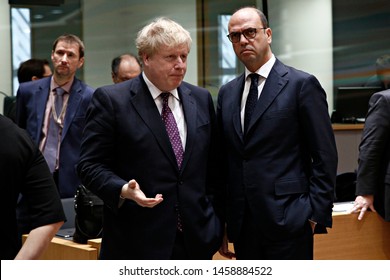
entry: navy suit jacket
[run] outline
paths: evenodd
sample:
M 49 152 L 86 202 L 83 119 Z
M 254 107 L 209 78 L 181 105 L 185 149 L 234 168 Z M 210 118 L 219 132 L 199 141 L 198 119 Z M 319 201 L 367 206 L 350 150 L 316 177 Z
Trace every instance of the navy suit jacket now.
M 86 127 L 84 134 L 80 161 L 78 171 L 84 184 L 104 200 L 105 204 L 103 234 L 100 259 L 170 259 L 176 234 L 176 214 L 175 205 L 179 204 L 183 227 L 184 240 L 191 258 L 196 259 L 210 258 L 219 248 L 222 234 L 220 221 L 216 216 L 212 203 L 212 198 L 214 182 L 213 177 L 215 133 L 215 112 L 210 94 L 207 90 L 182 82 L 178 90 L 187 126 L 187 138 L 182 168 L 179 170 L 165 127 L 154 100 L 141 75 L 136 78 L 114 85 L 106 86 L 96 90 L 88 111 Z M 119 198 L 122 186 L 134 178 L 148 198 L 162 193 L 164 200 L 153 208 L 143 208 L 131 200 L 126 200 L 122 206 L 118 207 Z
M 376 210 L 386 221 L 390 221 L 390 89 L 376 93 L 370 98 L 369 109 L 364 127 L 362 138 L 359 149 L 359 162 L 357 176 L 357 181 L 356 194 L 361 195 L 374 194 L 374 206 Z
M 67 109 L 65 117 L 60 147 L 58 185 L 61 198 L 74 197 L 76 189 L 80 182 L 75 169 L 79 159 L 82 133 L 84 126 L 86 111 L 92 96 L 94 90 L 79 80 L 75 78 L 70 91 Z M 17 94 L 17 112 L 16 121 L 19 126 L 27 130 L 27 131 L 38 146 L 42 138 L 42 129 L 45 115 L 46 105 L 49 95 L 51 77 L 20 84 Z
M 218 98 L 217 116 L 226 162 L 227 187 L 226 192 L 226 219 L 229 240 L 233 242 L 238 238 L 242 224 L 246 204 L 248 205 L 259 228 L 267 238 L 275 240 L 290 239 L 295 235 L 301 234 L 310 219 L 318 222 L 318 230 L 332 226 L 332 207 L 337 165 L 337 154 L 334 136 L 329 116 L 325 93 L 315 77 L 287 66 L 277 59 L 265 83 L 265 84 L 252 116 L 245 138 L 241 128 L 240 107 L 245 78 L 243 74 L 221 87 Z

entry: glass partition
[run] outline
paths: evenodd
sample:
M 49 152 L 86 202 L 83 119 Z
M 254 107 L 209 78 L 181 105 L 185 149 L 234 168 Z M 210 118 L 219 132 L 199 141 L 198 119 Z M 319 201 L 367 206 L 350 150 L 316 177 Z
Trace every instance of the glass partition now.
M 266 7 L 268 16 L 273 33 L 272 49 L 276 56 L 285 63 L 316 75 L 327 92 L 331 113 L 333 106 L 333 93 L 335 88 L 346 86 L 361 86 L 367 78 L 375 74 L 375 59 L 385 53 L 390 53 L 390 8 L 390 0 L 373 0 L 368 2 L 363 0 L 318 0 L 314 1 L 298 0 L 249 1 L 203 0 L 191 0 L 187 1 L 175 0 L 160 1 L 152 0 L 125 0 L 121 1 L 101 0 L 97 1 L 81 0 L 64 0 L 62 5 L 54 6 L 32 5 L 28 6 L 19 5 L 10 7 L 29 9 L 30 16 L 31 38 L 27 36 L 17 43 L 13 43 L 14 65 L 14 79 L 19 61 L 28 57 L 22 55 L 24 51 L 17 49 L 17 44 L 31 50 L 31 57 L 50 59 L 51 47 L 55 38 L 64 33 L 73 33 L 81 37 L 86 45 L 86 61 L 84 67 L 77 73 L 78 77 L 95 88 L 112 82 L 110 75 L 110 65 L 112 58 L 124 52 L 136 53 L 134 41 L 139 29 L 155 17 L 166 16 L 178 21 L 191 33 L 193 44 L 189 59 L 186 81 L 208 88 L 215 99 L 220 86 L 243 71 L 243 65 L 236 59 L 230 43 L 226 38 L 228 17 L 239 7 L 248 6 Z M 20 24 L 25 21 L 19 17 L 12 17 L 12 22 Z

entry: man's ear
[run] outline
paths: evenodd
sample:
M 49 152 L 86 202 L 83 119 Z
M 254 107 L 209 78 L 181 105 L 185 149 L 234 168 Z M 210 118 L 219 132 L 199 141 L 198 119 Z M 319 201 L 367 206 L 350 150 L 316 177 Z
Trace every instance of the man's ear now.
M 83 65 L 85 60 L 84 57 L 80 58 L 79 61 L 78 68 L 81 68 Z
M 143 65 L 148 65 L 150 57 L 150 56 L 144 53 L 143 55 L 142 53 L 142 57 Z

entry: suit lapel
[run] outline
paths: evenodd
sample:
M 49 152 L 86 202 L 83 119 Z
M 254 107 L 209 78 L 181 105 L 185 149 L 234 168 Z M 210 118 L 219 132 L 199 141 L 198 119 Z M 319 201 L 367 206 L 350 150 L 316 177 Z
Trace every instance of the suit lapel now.
M 40 85 L 39 86 L 34 94 L 35 106 L 37 114 L 36 119 L 37 124 L 36 137 L 35 139 L 38 139 L 38 144 L 41 140 L 42 134 L 42 130 L 45 114 L 46 108 L 46 104 L 48 99 L 50 88 L 50 83 L 51 79 L 47 78 L 45 82 Z
M 235 83 L 231 85 L 231 93 L 227 93 L 232 96 L 233 100 L 232 101 L 232 117 L 233 125 L 234 129 L 238 136 L 242 144 L 243 142 L 243 131 L 241 121 L 241 102 L 242 94 L 244 87 L 245 79 L 245 75 L 243 74 L 237 78 Z
M 138 113 L 143 120 L 146 126 L 150 129 L 151 133 L 155 136 L 157 142 L 160 146 L 163 152 L 171 162 L 173 164 L 177 167 L 176 157 L 175 156 L 167 133 L 165 127 L 154 100 L 146 84 L 140 75 L 132 84 L 130 91 L 131 96 L 132 94 L 131 102 L 134 108 Z
M 281 91 L 285 86 L 288 82 L 288 78 L 284 77 L 287 73 L 287 70 L 282 63 L 277 60 L 276 61 L 268 77 L 265 82 L 265 84 L 252 116 L 249 124 L 247 133 L 249 134 L 254 125 L 269 107 L 277 96 L 279 95 Z
M 197 108 L 195 100 L 191 97 L 191 90 L 186 87 L 183 83 L 178 89 L 180 100 L 181 100 L 187 127 L 187 132 L 186 145 L 181 170 L 185 170 L 184 169 L 189 159 L 193 146 L 194 136 L 196 133 L 196 124 Z
M 62 131 L 61 141 L 63 140 L 67 133 L 72 122 L 79 107 L 82 96 L 82 87 L 81 82 L 77 79 L 75 79 L 70 91 L 69 96 L 67 108 L 65 116 L 63 132 Z

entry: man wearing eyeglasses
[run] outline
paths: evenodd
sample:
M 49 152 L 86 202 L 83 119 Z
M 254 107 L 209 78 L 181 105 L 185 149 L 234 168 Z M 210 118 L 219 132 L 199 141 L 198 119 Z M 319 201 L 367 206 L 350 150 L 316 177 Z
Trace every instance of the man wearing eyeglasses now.
M 227 236 L 219 252 L 227 257 L 234 257 L 233 253 L 228 251 L 227 240 L 234 243 L 235 258 L 240 259 L 313 259 L 313 233 L 326 233 L 326 227 L 332 227 L 332 207 L 337 164 L 337 152 L 326 99 L 326 94 L 319 82 L 314 76 L 285 65 L 273 55 L 271 48 L 272 33 L 265 16 L 261 11 L 251 7 L 244 7 L 233 13 L 228 26 L 228 37 L 237 56 L 245 66 L 245 72 L 220 88 L 218 98 L 217 117 L 221 135 L 221 145 L 225 158 L 221 162 L 225 164 L 224 173 L 226 179 L 225 215 Z

